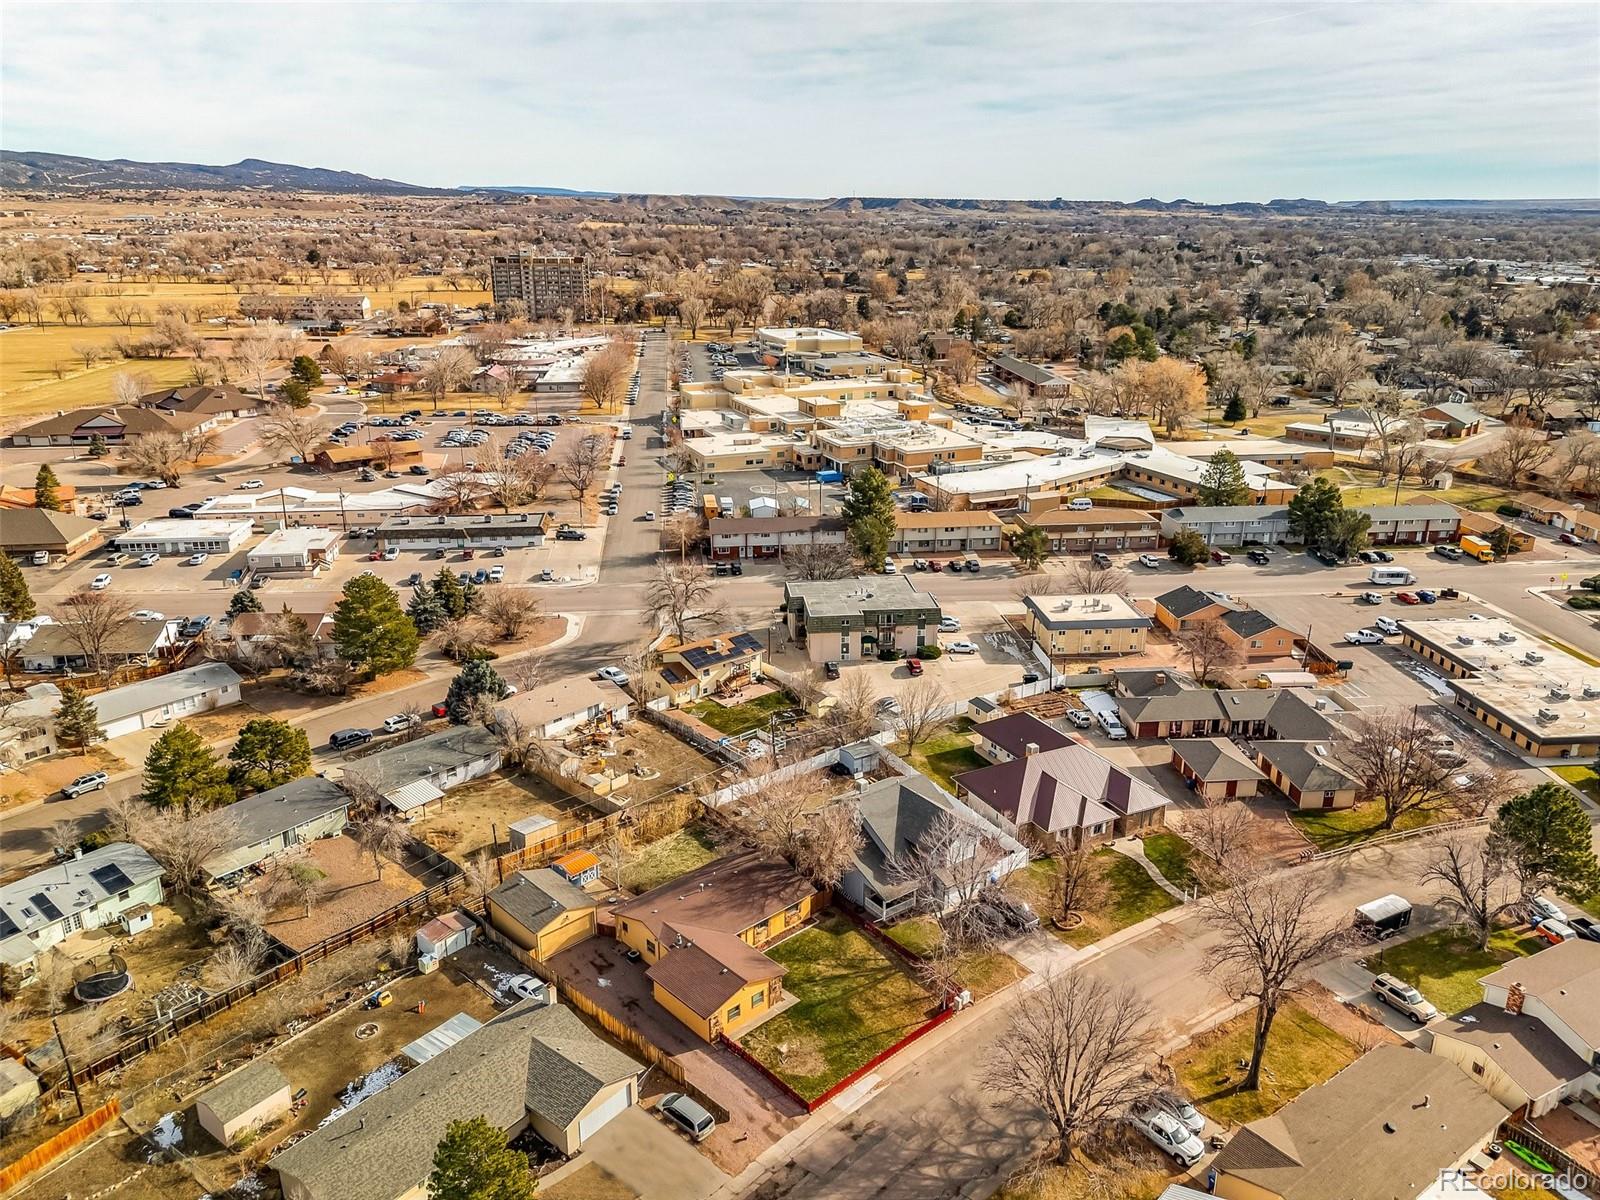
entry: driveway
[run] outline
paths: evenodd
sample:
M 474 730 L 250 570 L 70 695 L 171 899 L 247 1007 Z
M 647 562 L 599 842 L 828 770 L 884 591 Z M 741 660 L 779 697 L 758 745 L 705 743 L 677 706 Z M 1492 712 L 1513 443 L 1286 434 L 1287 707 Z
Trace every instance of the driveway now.
M 584 1143 L 580 1156 L 572 1163 L 575 1169 L 589 1162 L 601 1167 L 637 1193 L 639 1200 L 701 1200 L 726 1182 L 726 1177 L 683 1136 L 639 1106 L 625 1110 Z M 555 1184 L 549 1177 L 541 1183 L 541 1191 Z
M 653 998 L 643 963 L 629 963 L 624 957 L 625 947 L 610 937 L 595 937 L 556 956 L 551 963 L 570 988 L 580 992 L 668 1053 L 683 1068 L 692 1083 L 721 1104 L 731 1115 L 702 1146 L 725 1171 L 735 1174 L 801 1122 L 804 1112 L 746 1063 L 728 1050 L 704 1043 L 683 1026 Z

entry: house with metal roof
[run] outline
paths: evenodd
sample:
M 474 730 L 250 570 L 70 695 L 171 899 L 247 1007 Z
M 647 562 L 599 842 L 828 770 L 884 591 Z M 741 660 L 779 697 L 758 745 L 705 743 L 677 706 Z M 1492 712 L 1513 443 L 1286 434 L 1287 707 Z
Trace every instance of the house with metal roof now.
M 503 748 L 494 734 L 478 725 L 458 726 L 361 757 L 346 764 L 344 771 L 360 778 L 384 796 L 389 805 L 409 818 L 453 788 L 500 768 Z
M 655 649 L 653 665 L 640 673 L 640 687 L 646 698 L 667 697 L 675 708 L 701 699 L 738 691 L 747 683 L 759 681 L 766 650 L 766 640 L 747 630 L 717 634 L 685 643 L 665 643 Z
M 203 663 L 196 666 L 116 688 L 88 697 L 107 739 L 240 703 L 242 679 L 231 667 L 221 663 Z
M 530 1000 L 509 1009 L 270 1159 L 286 1200 L 399 1200 L 422 1195 L 433 1166 L 434 1151 L 452 1121 L 483 1117 L 511 1140 L 530 1128 L 564 1155 L 573 1155 L 606 1124 L 637 1102 L 644 1066 L 592 1033 L 571 1009 Z
M 960 774 L 955 780 L 958 798 L 1014 836 L 1029 828 L 1077 844 L 1096 844 L 1163 825 L 1169 799 L 1085 745 L 1075 743 Z
M 238 801 L 224 810 L 230 829 L 224 844 L 201 864 L 208 881 L 228 876 L 320 838 L 337 836 L 346 826 L 350 801 L 348 794 L 331 780 L 311 775 Z
M 132 908 L 160 903 L 164 895 L 161 884 L 162 868 L 145 850 L 130 843 L 116 842 L 74 857 L 0 886 L 0 963 L 20 970 L 25 978 L 33 976 L 38 954 L 77 932 L 110 924 Z

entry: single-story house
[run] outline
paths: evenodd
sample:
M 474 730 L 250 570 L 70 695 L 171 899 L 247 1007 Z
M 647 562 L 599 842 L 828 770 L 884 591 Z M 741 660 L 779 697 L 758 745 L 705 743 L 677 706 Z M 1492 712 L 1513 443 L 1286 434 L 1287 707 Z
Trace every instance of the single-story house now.
M 1347 1197 L 1382 1197 L 1398 1200 L 1437 1196 L 1442 1173 L 1460 1168 L 1494 1136 L 1509 1113 L 1487 1091 L 1451 1064 L 1406 1046 L 1388 1045 L 1376 1047 L 1325 1082 L 1307 1089 L 1275 1114 L 1244 1125 L 1214 1160 L 1215 1194 L 1225 1200 L 1343 1200 Z
M 1224 613 L 1235 611 L 1239 605 L 1221 593 L 1204 591 L 1185 584 L 1154 598 L 1154 619 L 1171 633 L 1190 629 L 1207 621 L 1219 619 Z
M 1514 960 L 1482 978 L 1483 1001 L 1431 1027 L 1431 1053 L 1454 1062 L 1505 1107 L 1537 1119 L 1567 1099 L 1600 1094 L 1600 949 L 1600 944 L 1571 938 L 1528 958 Z
M 248 520 L 216 520 L 160 518 L 146 521 L 115 537 L 112 542 L 119 550 L 139 554 L 153 552 L 162 556 L 187 555 L 199 552 L 211 554 L 232 554 L 253 536 L 253 524 Z
M 1008 762 L 1032 753 L 1054 750 L 1073 743 L 1073 739 L 1065 733 L 1030 713 L 1016 713 L 981 722 L 975 726 L 978 738 L 973 748 L 983 757 L 992 763 Z
M 487 896 L 487 917 L 492 928 L 537 961 L 546 961 L 554 955 L 595 935 L 597 927 L 596 900 L 552 868 L 516 871 Z
M 160 619 L 128 619 L 111 631 L 99 648 L 110 667 L 153 664 L 177 643 L 177 622 Z M 90 658 L 73 634 L 72 627 L 58 623 L 39 625 L 20 651 L 23 669 L 29 673 L 83 671 L 91 669 Z
M 327 471 L 362 468 L 397 469 L 422 463 L 423 451 L 421 443 L 382 438 L 369 443 L 341 446 L 327 446 L 316 452 L 312 459 L 318 470 Z
M 1460 535 L 1474 535 L 1486 539 L 1494 536 L 1501 530 L 1508 530 L 1513 551 L 1519 553 L 1531 551 L 1537 543 L 1535 537 L 1517 526 L 1493 514 L 1458 508 L 1459 530 Z
M 1097 507 L 1087 511 L 1073 510 L 1063 506 L 1041 511 L 1027 511 L 1017 514 L 1016 521 L 1021 527 L 1042 529 L 1047 536 L 1050 553 L 1059 555 L 1098 552 L 1111 553 L 1154 550 L 1160 543 L 1161 521 L 1155 514 L 1137 510 Z
M 503 718 L 512 717 L 537 738 L 548 739 L 563 737 L 579 726 L 590 721 L 607 720 L 616 726 L 629 720 L 631 697 L 612 682 L 574 675 L 516 694 L 498 703 L 496 711 Z
M 915 512 L 900 510 L 895 513 L 895 529 L 890 538 L 889 549 L 891 553 L 921 556 L 956 552 L 968 553 L 1000 550 L 1003 526 L 999 517 L 991 512 L 975 510 Z
M 163 390 L 144 394 L 139 398 L 139 404 L 167 414 L 181 413 L 196 414 L 212 419 L 235 419 L 257 416 L 259 407 L 259 400 L 230 385 L 217 385 Z
M 235 617 L 230 627 L 230 633 L 236 642 L 256 644 L 271 642 L 275 636 L 274 630 L 286 615 L 281 608 L 275 611 L 266 611 L 259 613 L 242 613 Z M 333 639 L 334 616 L 329 612 L 299 612 L 291 611 L 287 615 L 298 619 L 306 630 L 314 647 L 325 657 L 332 657 L 337 649 Z
M 1123 723 L 1132 737 L 1139 739 L 1228 735 L 1256 739 L 1269 738 L 1300 741 L 1332 738 L 1335 729 L 1316 706 L 1321 700 L 1308 701 L 1295 691 L 1254 688 L 1217 690 L 1187 687 L 1174 691 L 1165 688 L 1142 695 L 1119 695 L 1115 701 Z
M 0 963 L 32 976 L 38 954 L 80 930 L 98 928 L 117 920 L 126 910 L 162 902 L 161 867 L 143 848 L 119 841 L 82 854 L 0 886 Z
M 378 528 L 378 545 L 403 550 L 438 549 L 462 549 L 483 550 L 498 548 L 539 547 L 544 546 L 550 514 L 542 512 L 514 512 L 510 513 L 472 513 L 453 515 L 420 515 L 388 517 Z
M 67 512 L 59 512 L 29 507 L 0 510 L 0 550 L 14 557 L 44 551 L 52 555 L 75 556 L 99 543 L 102 527 L 101 523 Z
M 146 434 L 163 433 L 181 434 L 195 428 L 205 429 L 215 425 L 220 418 L 196 413 L 167 413 L 151 407 L 102 405 L 69 411 L 38 421 L 11 433 L 12 446 L 89 445 L 99 436 L 109 445 L 119 445 L 129 438 Z
M 1510 503 L 1520 511 L 1527 519 L 1563 531 L 1573 531 L 1576 515 L 1581 506 L 1557 500 L 1535 493 L 1524 493 L 1514 498 Z
M 1028 828 L 1077 844 L 1100 843 L 1163 825 L 1169 800 L 1157 790 L 1140 781 L 1087 746 L 1076 743 L 963 773 L 955 778 L 957 796 L 1013 836 Z
M 1428 426 L 1429 436 L 1455 439 L 1475 436 L 1482 431 L 1483 416 L 1471 404 L 1457 402 L 1445 402 L 1431 405 L 1420 410 L 1418 414 Z
M 647 698 L 667 697 L 675 708 L 712 696 L 726 689 L 734 689 L 759 678 L 766 651 L 766 642 L 751 632 L 719 633 L 687 643 L 662 645 L 655 650 L 655 664 L 640 673 L 640 689 Z
M 963 842 L 950 845 L 950 863 L 969 860 L 976 854 L 992 855 L 995 861 L 987 876 L 997 881 L 1028 864 L 1026 848 L 958 803 L 923 776 L 890 777 L 869 786 L 854 797 L 862 820 L 862 839 L 838 886 L 847 898 L 876 921 L 890 921 L 917 911 L 943 912 L 963 899 L 953 888 L 942 895 L 926 895 L 920 890 L 927 881 L 901 869 L 896 860 L 916 849 L 947 818 L 961 822 L 969 834 Z
M 990 368 L 997 379 L 1009 386 L 1015 388 L 1024 400 L 1042 396 L 1051 397 L 1065 397 L 1070 391 L 1069 381 L 1049 367 L 1028 362 L 1011 355 L 1002 354 L 990 360 Z
M 477 725 L 455 727 L 348 762 L 345 768 L 381 793 L 391 806 L 409 819 L 444 793 L 461 784 L 491 773 L 501 765 L 502 749 L 495 735 Z
M 451 1122 L 482 1116 L 511 1139 L 530 1128 L 565 1155 L 575 1154 L 611 1120 L 637 1102 L 643 1066 L 590 1031 L 570 1008 L 531 1000 L 515 1006 L 271 1159 L 286 1200 L 413 1200 L 424 1195 L 436 1148 Z
M 259 574 L 309 572 L 333 562 L 338 558 L 339 544 L 344 535 L 341 531 L 311 526 L 296 526 L 272 531 L 259 545 L 247 551 L 246 560 L 249 569 Z
M 1256 762 L 1268 781 L 1281 792 L 1299 809 L 1346 809 L 1354 806 L 1359 797 L 1360 782 L 1333 758 L 1331 744 L 1319 741 L 1274 741 L 1253 742 Z
M 203 663 L 196 666 L 108 690 L 88 698 L 108 739 L 240 703 L 242 679 L 231 667 L 221 663 Z
M 308 776 L 238 801 L 224 810 L 231 825 L 225 844 L 201 864 L 208 881 L 229 876 L 316 839 L 337 836 L 346 826 L 350 801 L 348 794 L 333 782 L 318 776 Z
M 291 1084 L 276 1065 L 257 1059 L 238 1069 L 213 1085 L 196 1098 L 194 1104 L 197 1121 L 221 1146 L 231 1147 L 240 1135 L 261 1128 L 289 1112 L 291 1105 Z
M 34 488 L 0 483 L 0 510 L 11 510 L 32 509 L 36 508 L 37 492 Z M 60 511 L 75 513 L 79 511 L 78 499 L 80 494 L 75 486 L 58 482 L 53 489 L 54 494 L 61 507 Z
M 1224 738 L 1170 739 L 1169 745 L 1172 752 L 1171 765 L 1196 794 L 1207 800 L 1218 800 L 1256 795 L 1264 775 L 1229 739 Z
M 781 999 L 785 968 L 760 951 L 771 939 L 807 920 L 825 901 L 819 889 L 780 858 L 750 851 L 727 856 L 614 907 L 618 940 L 641 954 L 656 1000 L 689 1029 L 708 1042 L 737 1031 L 762 1016 Z

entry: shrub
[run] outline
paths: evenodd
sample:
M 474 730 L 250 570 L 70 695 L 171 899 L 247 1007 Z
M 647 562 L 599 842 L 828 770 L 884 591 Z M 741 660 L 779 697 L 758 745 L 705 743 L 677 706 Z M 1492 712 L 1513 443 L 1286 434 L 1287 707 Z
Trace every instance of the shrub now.
M 1567 598 L 1567 605 L 1575 609 L 1584 610 L 1600 609 L 1600 594 L 1588 593 L 1579 593 Z
M 928 644 L 918 648 L 917 657 L 924 660 L 935 660 L 941 657 L 943 653 L 942 647 L 935 644 Z
M 1500 516 L 1515 517 L 1521 516 L 1521 511 L 1517 506 L 1507 503 L 1498 506 L 1496 511 Z
M 1596 575 L 1585 578 L 1580 582 L 1580 586 L 1587 591 L 1600 592 L 1600 575 Z

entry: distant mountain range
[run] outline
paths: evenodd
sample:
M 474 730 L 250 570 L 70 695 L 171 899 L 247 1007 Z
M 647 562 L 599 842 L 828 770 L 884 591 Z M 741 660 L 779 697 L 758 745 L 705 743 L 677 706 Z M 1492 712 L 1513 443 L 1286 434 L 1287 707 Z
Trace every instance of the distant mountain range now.
M 222 166 L 186 163 L 99 159 L 42 152 L 0 150 L 0 187 L 20 191 L 169 190 L 253 190 L 394 195 L 433 195 L 498 194 L 566 200 L 606 201 L 647 209 L 691 204 L 731 208 L 781 207 L 834 213 L 879 212 L 910 214 L 1016 214 L 1127 209 L 1150 212 L 1249 215 L 1319 215 L 1434 210 L 1465 212 L 1600 212 L 1600 199 L 1522 199 L 1504 200 L 1428 199 L 1331 202 L 1304 198 L 1222 204 L 1148 198 L 1129 203 L 1107 200 L 1014 200 L 888 197 L 786 198 L 657 195 L 525 185 L 466 185 L 451 189 L 429 187 L 351 172 L 250 159 Z

